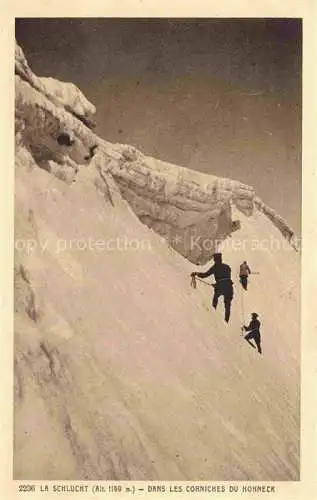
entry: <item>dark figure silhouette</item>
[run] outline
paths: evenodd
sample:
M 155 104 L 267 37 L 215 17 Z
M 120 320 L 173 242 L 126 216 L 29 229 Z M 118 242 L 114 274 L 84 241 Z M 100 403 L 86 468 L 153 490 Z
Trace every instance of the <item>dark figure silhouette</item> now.
M 260 355 L 262 353 L 261 344 L 260 326 L 261 324 L 259 320 L 256 318 L 258 318 L 258 314 L 256 313 L 252 313 L 252 319 L 249 325 L 247 326 L 243 326 L 243 329 L 249 333 L 244 337 L 247 342 L 254 348 L 258 347 L 257 348 L 257 349 Z M 250 343 L 251 338 L 255 342 L 256 346 L 251 342 Z
M 224 297 L 225 312 L 225 321 L 228 322 L 230 317 L 231 308 L 231 304 L 233 297 L 233 283 L 231 280 L 231 270 L 230 266 L 222 262 L 222 254 L 218 253 L 213 256 L 214 260 L 214 264 L 208 271 L 199 273 L 200 272 L 195 272 L 190 274 L 193 276 L 197 276 L 201 278 L 205 278 L 214 275 L 216 282 L 214 286 L 214 294 L 212 302 L 213 307 L 216 309 L 218 304 L 219 297 L 222 296 Z
M 246 289 L 247 291 L 248 283 L 248 277 L 250 273 L 251 275 L 251 271 L 246 261 L 244 261 L 240 266 L 240 274 L 239 272 L 240 282 L 241 284 L 245 291 Z

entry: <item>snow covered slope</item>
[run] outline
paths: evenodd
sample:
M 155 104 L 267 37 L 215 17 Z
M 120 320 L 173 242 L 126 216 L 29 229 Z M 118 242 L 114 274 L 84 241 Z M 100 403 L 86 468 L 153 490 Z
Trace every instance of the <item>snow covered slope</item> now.
M 26 80 L 17 75 L 16 105 L 15 274 L 15 401 L 14 478 L 35 479 L 293 480 L 299 478 L 299 339 L 299 254 L 277 226 L 256 204 L 254 190 L 235 181 L 218 179 L 149 159 L 131 147 L 110 144 L 95 136 L 91 130 L 62 104 L 50 99 L 37 85 L 38 78 L 28 68 Z M 224 323 L 222 303 L 216 312 L 210 308 L 210 288 L 199 282 L 196 290 L 190 287 L 189 273 L 199 268 L 192 263 L 207 262 L 216 247 L 214 239 L 220 239 L 225 261 L 230 264 L 234 273 L 235 293 L 230 324 Z M 263 356 L 259 356 L 243 339 L 239 328 L 253 310 L 259 313 L 262 324 Z M 242 292 L 237 279 L 239 263 L 246 258 L 258 275 L 251 276 L 249 292 Z

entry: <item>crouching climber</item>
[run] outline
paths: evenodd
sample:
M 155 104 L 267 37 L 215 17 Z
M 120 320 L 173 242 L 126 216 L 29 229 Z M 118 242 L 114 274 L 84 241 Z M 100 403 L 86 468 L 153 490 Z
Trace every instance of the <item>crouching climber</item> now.
M 244 331 L 249 332 L 244 338 L 253 348 L 257 347 L 257 349 L 260 355 L 262 353 L 261 344 L 260 326 L 261 324 L 259 320 L 258 319 L 258 314 L 256 313 L 252 313 L 251 317 L 252 317 L 251 321 L 248 326 L 243 325 L 245 326 L 242 327 Z M 256 347 L 255 346 L 250 340 L 251 340 L 253 339 L 256 345 Z
M 216 309 L 218 304 L 219 297 L 224 296 L 225 314 L 225 321 L 228 322 L 230 317 L 231 307 L 231 303 L 233 299 L 233 283 L 231 280 L 231 270 L 230 266 L 222 262 L 222 253 L 217 253 L 213 255 L 214 260 L 214 264 L 208 271 L 204 272 L 195 272 L 191 273 L 192 278 L 193 277 L 197 276 L 201 278 L 205 278 L 214 275 L 216 283 L 214 285 L 214 294 L 212 302 L 213 307 Z

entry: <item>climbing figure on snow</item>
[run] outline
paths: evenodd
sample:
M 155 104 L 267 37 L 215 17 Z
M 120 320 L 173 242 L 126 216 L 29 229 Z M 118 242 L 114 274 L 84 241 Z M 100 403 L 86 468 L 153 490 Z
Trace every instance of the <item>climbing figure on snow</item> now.
M 215 253 L 213 257 L 214 259 L 214 264 L 208 271 L 204 272 L 195 272 L 191 273 L 192 278 L 196 277 L 205 278 L 214 275 L 216 283 L 214 285 L 214 294 L 212 304 L 215 309 L 217 308 L 218 300 L 220 296 L 224 296 L 225 314 L 225 321 L 228 322 L 230 317 L 231 304 L 233 297 L 233 283 L 231 280 L 231 270 L 230 266 L 222 262 L 222 253 Z
M 261 342 L 260 327 L 261 323 L 258 319 L 258 314 L 256 313 L 252 313 L 251 317 L 252 317 L 251 321 L 248 326 L 243 326 L 242 329 L 247 332 L 249 332 L 244 338 L 253 348 L 257 348 L 257 349 L 260 355 L 262 353 L 261 346 Z M 250 340 L 251 340 L 253 339 L 256 345 L 256 347 L 255 346 Z
M 240 266 L 240 270 L 239 274 L 240 282 L 245 291 L 246 289 L 247 291 L 248 283 L 248 278 L 250 273 L 251 275 L 251 271 L 247 261 L 244 261 Z

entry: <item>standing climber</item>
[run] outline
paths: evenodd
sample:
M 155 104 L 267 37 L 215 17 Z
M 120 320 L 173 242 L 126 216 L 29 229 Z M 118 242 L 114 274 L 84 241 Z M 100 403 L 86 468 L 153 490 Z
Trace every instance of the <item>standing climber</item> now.
M 240 266 L 240 270 L 239 274 L 240 282 L 245 291 L 246 289 L 247 291 L 248 281 L 248 277 L 251 272 L 250 268 L 246 260 Z
M 247 326 L 244 325 L 242 328 L 247 332 L 249 332 L 244 338 L 255 349 L 255 345 L 249 340 L 253 339 L 254 340 L 257 347 L 257 349 L 260 355 L 262 353 L 261 344 L 260 326 L 261 324 L 259 320 L 258 319 L 258 314 L 256 313 L 252 313 L 251 317 L 252 317 L 250 324 Z
M 214 294 L 212 304 L 215 309 L 217 308 L 218 300 L 220 296 L 224 295 L 225 315 L 225 321 L 228 322 L 230 317 L 231 304 L 233 297 L 233 283 L 231 280 L 231 270 L 230 266 L 222 262 L 222 253 L 215 253 L 213 257 L 214 261 L 214 265 L 207 271 L 202 273 L 196 272 L 191 273 L 191 277 L 197 276 L 201 278 L 205 278 L 214 275 L 216 282 L 214 286 Z

